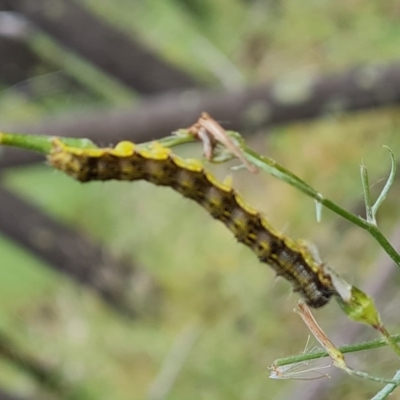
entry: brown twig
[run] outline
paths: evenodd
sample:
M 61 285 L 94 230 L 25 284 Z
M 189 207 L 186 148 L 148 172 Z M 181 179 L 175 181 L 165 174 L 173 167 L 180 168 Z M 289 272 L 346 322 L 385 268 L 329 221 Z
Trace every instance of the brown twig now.
M 239 159 L 247 168 L 251 172 L 255 173 L 259 170 L 246 159 L 241 150 L 232 140 L 227 134 L 225 129 L 214 119 L 206 112 L 202 112 L 201 116 L 195 124 L 188 128 L 188 132 L 192 134 L 196 138 L 202 142 L 204 150 L 204 154 L 209 161 L 211 161 L 213 157 L 216 143 L 219 143 Z

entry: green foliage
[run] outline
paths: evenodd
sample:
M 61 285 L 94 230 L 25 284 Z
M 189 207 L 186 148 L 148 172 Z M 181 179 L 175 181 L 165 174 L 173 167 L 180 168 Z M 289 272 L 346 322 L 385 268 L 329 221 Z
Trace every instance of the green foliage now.
M 295 295 L 289 296 L 286 282 L 275 281 L 270 271 L 259 263 L 247 249 L 236 244 L 224 227 L 205 217 L 204 211 L 168 190 L 141 184 L 102 183 L 82 186 L 44 167 L 28 170 L 24 168 L 6 173 L 5 181 L 7 185 L 73 226 L 91 234 L 120 255 L 131 257 L 153 274 L 162 289 L 162 304 L 157 315 L 130 323 L 115 316 L 98 300 L 61 277 L 55 276 L 21 250 L 1 240 L 2 265 L 0 288 L 2 303 L 1 325 L 19 337 L 33 353 L 38 349 L 67 375 L 84 384 L 97 400 L 144 398 L 175 341 L 184 328 L 200 319 L 199 335 L 167 399 L 231 399 L 250 400 L 271 397 L 282 390 L 287 383 L 268 380 L 267 366 L 277 357 L 302 351 L 308 333 L 292 310 Z M 254 82 L 301 70 L 334 70 L 361 62 L 390 60 L 397 57 L 400 44 L 397 1 L 373 2 L 368 0 L 347 2 L 327 1 L 206 1 L 203 12 L 190 11 L 178 1 L 87 1 L 87 5 L 129 34 L 139 33 L 143 39 L 170 60 L 187 69 L 204 81 L 232 87 L 235 81 L 221 79 L 227 70 L 245 82 Z M 358 174 L 360 159 L 368 165 L 373 192 L 381 179 L 387 177 L 387 156 L 379 147 L 387 144 L 395 154 L 400 154 L 400 117 L 395 109 L 349 116 L 331 116 L 319 121 L 270 130 L 267 139 L 256 138 L 252 144 L 258 152 L 268 154 L 329 197 L 346 206 L 353 204 L 363 194 Z M 318 244 L 322 257 L 353 282 L 360 282 L 374 266 L 378 246 L 358 228 L 337 226 L 337 218 L 324 211 L 321 225 L 315 222 L 314 205 L 309 199 L 282 183 L 264 176 L 249 178 L 245 172 L 236 172 L 233 181 L 251 202 L 264 211 L 277 227 L 286 227 L 292 236 L 305 237 Z M 3 121 L 31 121 L 63 111 L 100 105 L 70 94 L 53 94 L 32 100 L 14 90 L 0 92 L 0 116 Z M 381 231 L 389 232 L 398 214 L 399 186 L 396 182 L 379 214 Z M 317 315 L 327 332 L 338 329 L 344 320 L 337 307 L 329 306 Z M 0 381 L 4 386 L 29 388 L 32 384 L 18 373 L 1 365 Z M 377 391 L 377 385 L 356 383 L 354 388 L 335 398 L 352 400 Z M 394 369 L 398 363 L 385 356 L 387 362 L 374 366 L 379 354 L 374 351 L 363 359 L 377 374 Z M 107 103 L 126 103 L 124 95 L 109 91 Z M 84 82 L 91 81 L 86 70 L 77 69 Z M 216 51 L 225 62 L 221 65 L 213 62 Z M 223 165 L 215 171 L 223 177 L 228 172 Z M 344 377 L 345 383 L 351 385 L 351 378 Z

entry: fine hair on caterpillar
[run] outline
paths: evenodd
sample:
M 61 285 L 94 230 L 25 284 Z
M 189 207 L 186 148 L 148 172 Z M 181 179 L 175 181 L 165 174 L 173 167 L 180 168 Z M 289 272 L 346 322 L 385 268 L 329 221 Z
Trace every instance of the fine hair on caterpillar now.
M 298 292 L 309 306 L 316 308 L 324 305 L 337 293 L 332 283 L 331 274 L 327 267 L 317 260 L 307 246 L 286 236 L 274 229 L 260 213 L 245 203 L 240 195 L 231 187 L 216 180 L 210 173 L 205 170 L 201 162 L 190 159 L 184 159 L 174 154 L 168 149 L 155 142 L 151 149 L 140 148 L 130 142 L 120 142 L 115 148 L 95 149 L 84 149 L 66 146 L 61 140 L 54 139 L 53 148 L 48 158 L 51 165 L 82 182 L 97 180 L 121 180 L 126 181 L 145 180 L 157 185 L 170 187 L 185 197 L 193 200 L 202 206 L 214 218 L 222 222 L 233 233 L 237 240 L 250 248 L 258 257 L 260 261 L 269 264 L 275 271 L 278 276 L 282 276 L 292 283 L 294 291 Z

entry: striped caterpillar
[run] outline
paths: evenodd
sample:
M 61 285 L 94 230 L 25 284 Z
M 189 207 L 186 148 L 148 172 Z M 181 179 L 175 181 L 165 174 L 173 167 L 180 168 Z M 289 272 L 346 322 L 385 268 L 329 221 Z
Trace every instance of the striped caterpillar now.
M 66 146 L 60 139 L 54 139 L 52 150 L 48 158 L 51 165 L 83 183 L 93 180 L 122 180 L 126 181 L 145 180 L 157 185 L 171 187 L 185 197 L 193 200 L 205 208 L 212 217 L 222 222 L 234 235 L 238 241 L 251 248 L 261 261 L 270 265 L 278 276 L 282 276 L 292 283 L 295 292 L 299 292 L 309 306 L 316 308 L 323 306 L 337 293 L 333 286 L 330 272 L 324 265 L 317 261 L 310 250 L 299 241 L 295 241 L 275 230 L 259 212 L 245 203 L 237 192 L 228 185 L 218 182 L 209 172 L 205 171 L 201 162 L 197 160 L 184 159 L 174 154 L 168 149 L 155 142 L 151 149 L 140 148 L 130 142 L 120 142 L 115 148 L 93 149 L 84 149 Z

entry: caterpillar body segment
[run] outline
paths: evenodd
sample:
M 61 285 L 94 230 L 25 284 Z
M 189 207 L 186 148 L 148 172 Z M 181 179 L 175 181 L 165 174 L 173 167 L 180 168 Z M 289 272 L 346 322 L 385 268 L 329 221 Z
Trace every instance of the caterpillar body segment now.
M 283 277 L 292 283 L 294 291 L 298 292 L 309 306 L 316 308 L 325 305 L 336 292 L 332 284 L 330 272 L 321 262 L 317 261 L 310 250 L 300 242 L 293 240 L 274 229 L 266 219 L 258 211 L 247 205 L 240 195 L 229 185 L 220 182 L 204 169 L 202 163 L 197 160 L 184 159 L 174 154 L 168 149 L 158 144 L 149 149 L 143 149 L 130 142 L 120 142 L 115 148 L 93 149 L 82 149 L 67 146 L 56 138 L 53 143 L 53 148 L 48 158 L 51 165 L 82 182 L 97 180 L 122 180 L 126 181 L 145 180 L 160 186 L 169 186 L 184 196 L 198 203 L 214 218 L 225 224 L 232 232 L 238 241 L 246 245 L 256 254 L 260 261 L 268 264 L 275 270 L 276 274 Z

